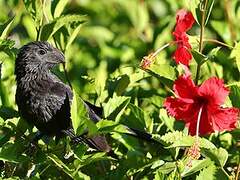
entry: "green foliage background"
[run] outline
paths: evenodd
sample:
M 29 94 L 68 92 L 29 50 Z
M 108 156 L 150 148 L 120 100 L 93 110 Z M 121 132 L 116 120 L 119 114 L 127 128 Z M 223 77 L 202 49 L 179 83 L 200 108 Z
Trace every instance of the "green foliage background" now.
M 1 178 L 22 179 L 20 178 L 43 179 L 145 179 L 202 179 L 208 177 L 212 179 L 220 179 L 237 178 L 237 168 L 239 164 L 240 132 L 239 128 L 231 132 L 216 133 L 201 139 L 201 151 L 202 157 L 198 160 L 193 160 L 191 168 L 187 166 L 189 160 L 184 153 L 185 149 L 193 145 L 194 139 L 187 135 L 187 130 L 181 122 L 177 122 L 166 114 L 166 110 L 162 107 L 165 97 L 172 95 L 170 90 L 174 81 L 182 71 L 171 58 L 176 47 L 171 46 L 160 53 L 147 73 L 138 67 L 142 58 L 154 50 L 173 40 L 172 33 L 175 23 L 176 12 L 183 7 L 192 11 L 199 21 L 199 0 L 55 0 L 50 1 L 32 0 L 0 0 L 1 11 L 0 16 L 0 60 L 1 64 L 0 99 L 0 162 Z M 100 133 L 107 134 L 109 141 L 120 160 L 115 160 L 101 152 L 89 152 L 84 144 L 73 146 L 69 144 L 69 139 L 63 139 L 58 145 L 51 139 L 47 146 L 41 139 L 39 146 L 32 155 L 24 151 L 37 129 L 26 124 L 24 120 L 19 117 L 15 100 L 15 89 L 14 62 L 18 49 L 27 42 L 38 40 L 47 40 L 65 53 L 69 78 L 76 92 L 86 99 L 97 105 L 103 105 L 105 119 L 96 125 L 92 124 L 87 124 L 91 134 Z M 205 37 L 223 42 L 235 48 L 220 46 L 219 44 L 206 42 L 203 51 L 204 57 L 196 53 L 190 67 L 194 78 L 197 64 L 205 58 L 204 63 L 201 68 L 200 81 L 205 80 L 212 76 L 221 77 L 232 91 L 225 105 L 240 107 L 240 86 L 239 82 L 240 58 L 240 24 L 240 2 L 236 0 L 225 0 L 219 1 L 209 0 L 209 19 L 206 25 Z M 151 133 L 159 143 L 151 143 L 138 140 L 123 133 L 125 129 L 119 124 L 125 124 Z M 199 26 L 196 22 L 190 33 L 190 40 L 194 50 L 198 50 Z M 62 80 L 66 81 L 62 67 L 53 70 Z

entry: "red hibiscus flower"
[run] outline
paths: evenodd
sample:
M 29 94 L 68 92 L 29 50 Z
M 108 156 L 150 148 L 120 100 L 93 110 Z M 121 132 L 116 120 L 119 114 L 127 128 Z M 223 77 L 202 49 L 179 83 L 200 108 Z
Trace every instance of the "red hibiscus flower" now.
M 187 12 L 186 10 L 182 9 L 177 12 L 176 20 L 176 24 L 175 31 L 181 32 L 185 32 L 191 29 L 191 28 L 195 21 L 193 16 L 191 12 Z
M 176 43 L 177 41 L 177 46 L 178 46 L 173 56 L 173 57 L 178 65 L 180 63 L 185 65 L 188 66 L 190 61 L 192 58 L 192 56 L 190 52 L 191 46 L 188 41 L 188 38 L 186 34 L 187 33 L 177 32 L 176 31 L 172 33 L 175 37 Z
M 177 97 L 168 97 L 164 103 L 164 105 L 170 114 L 178 120 L 184 121 L 189 129 L 189 133 L 192 135 L 198 134 L 203 135 L 211 133 L 215 131 L 231 130 L 236 128 L 237 121 L 239 113 L 239 109 L 235 108 L 225 108 L 221 107 L 229 93 L 229 91 L 224 85 L 223 80 L 213 77 L 207 80 L 200 86 L 196 86 L 190 76 L 186 76 L 181 76 L 175 81 L 174 86 L 174 91 Z M 196 132 L 197 128 L 197 123 L 199 126 L 198 132 Z
M 188 12 L 184 10 L 179 10 L 181 11 L 178 11 L 176 19 L 176 25 L 175 30 L 173 33 L 175 40 L 177 44 L 177 49 L 174 54 L 173 57 L 175 60 L 177 64 L 181 63 L 185 65 L 189 65 L 189 63 L 192 58 L 192 56 L 190 52 L 191 48 L 191 46 L 188 41 L 188 38 L 186 32 L 187 31 L 190 29 L 195 21 L 193 16 L 191 12 Z

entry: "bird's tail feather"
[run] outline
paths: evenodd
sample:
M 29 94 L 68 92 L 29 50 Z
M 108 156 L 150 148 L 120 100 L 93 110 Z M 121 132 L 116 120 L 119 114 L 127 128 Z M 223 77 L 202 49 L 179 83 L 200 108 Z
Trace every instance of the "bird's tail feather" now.
M 126 126 L 126 128 L 129 132 L 128 134 L 137 138 L 140 139 L 144 140 L 148 142 L 155 142 L 155 141 L 152 137 L 152 135 L 144 131 L 139 130 L 134 128 L 131 128 Z
M 114 152 L 110 146 L 108 144 L 106 139 L 104 135 L 96 135 L 91 137 L 87 137 L 85 133 L 79 136 L 76 136 L 72 128 L 71 128 L 67 130 L 63 130 L 63 133 L 71 138 L 71 140 L 74 144 L 83 143 L 83 142 L 87 144 L 88 146 L 92 148 L 100 151 L 105 152 L 110 156 L 116 159 L 118 159 L 118 157 Z
M 92 104 L 87 101 L 84 101 L 86 107 L 88 111 L 90 119 L 94 121 L 95 123 L 101 120 L 101 118 L 103 114 L 103 108 L 101 107 L 96 106 Z M 158 142 L 152 138 L 152 135 L 146 132 L 133 128 L 131 128 L 127 126 L 124 127 L 128 130 L 128 133 L 125 133 L 140 139 L 150 142 Z

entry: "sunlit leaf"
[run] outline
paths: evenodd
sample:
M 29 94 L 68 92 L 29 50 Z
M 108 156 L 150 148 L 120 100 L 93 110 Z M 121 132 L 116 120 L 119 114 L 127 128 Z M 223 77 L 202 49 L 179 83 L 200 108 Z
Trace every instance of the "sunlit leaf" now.
M 238 68 L 239 73 L 240 71 L 240 42 L 239 42 L 235 44 L 234 48 L 231 53 L 231 56 L 233 59 L 234 57 Z
M 40 39 L 43 40 L 47 40 L 59 29 L 63 26 L 65 25 L 69 25 L 74 22 L 83 23 L 86 21 L 86 16 L 84 15 L 66 15 L 55 19 L 51 22 L 47 24 L 45 24 L 42 28 L 42 32 L 44 32 L 45 33 L 41 33 L 41 35 Z
M 221 148 L 217 148 L 219 149 L 203 149 L 203 154 L 207 157 L 208 157 L 216 163 L 216 165 L 223 167 L 225 164 L 228 158 L 228 153 L 225 149 Z
M 215 2 L 215 0 L 209 0 L 208 3 L 206 13 L 205 26 L 207 25 L 209 19 L 212 12 L 213 7 Z
M 210 21 L 210 23 L 212 27 L 225 42 L 231 44 L 231 35 L 230 31 L 228 27 L 228 24 L 224 21 L 219 21 L 214 20 Z
M 204 159 L 202 160 L 191 160 L 191 166 L 189 167 L 190 166 L 185 166 L 185 168 L 183 172 L 181 174 L 182 177 L 186 177 L 199 171 L 213 164 L 213 162 L 209 159 Z
M 159 116 L 160 120 L 163 121 L 170 131 L 174 131 L 174 120 L 175 122 L 174 118 L 173 118 L 169 116 L 168 115 L 166 110 L 164 109 L 160 109 Z
M 14 17 L 12 17 L 5 22 L 6 23 L 0 24 L 0 35 L 1 33 L 0 39 L 2 39 L 2 40 L 7 38 L 8 33 L 12 23 L 13 23 Z
M 126 107 L 130 101 L 130 98 L 128 97 L 121 96 L 123 97 L 117 96 L 114 94 L 115 95 L 111 98 L 109 100 L 105 106 L 104 104 L 104 114 L 107 119 L 118 121 L 121 115 Z
M 59 17 L 62 13 L 64 9 L 68 2 L 68 0 L 53 0 L 51 3 L 51 12 L 54 18 L 55 18 Z
M 71 177 L 73 178 L 72 173 L 73 173 L 73 169 L 71 169 L 66 165 L 54 154 L 49 154 L 48 157 L 56 166 L 60 168 Z
M 93 121 L 89 119 L 89 115 L 86 107 L 84 104 L 83 100 L 80 97 L 76 92 L 77 91 L 73 90 L 73 98 L 71 106 L 71 115 L 72 123 L 75 133 L 79 135 L 83 133 L 87 128 L 90 135 L 97 133 L 97 128 Z
M 192 50 L 192 54 L 194 58 L 197 63 L 197 64 L 202 65 L 203 64 L 208 60 L 206 56 L 202 54 L 195 50 Z
M 42 23 L 43 13 L 42 3 L 41 0 L 25 0 L 23 1 L 26 8 L 28 12 L 29 12 L 35 23 L 35 25 L 37 28 L 40 27 L 41 23 Z
M 198 17 L 199 9 L 199 5 L 200 1 L 198 0 L 185 0 L 185 4 L 188 6 L 192 13 L 194 17 L 194 18 L 198 24 L 200 24 L 199 15 Z
M 164 174 L 167 174 L 174 170 L 176 168 L 176 164 L 173 162 L 167 162 L 159 168 L 158 171 Z
M 239 86 L 237 85 L 232 85 L 234 86 L 230 86 L 231 91 L 230 92 L 229 96 L 231 100 L 233 106 L 236 107 L 240 108 L 240 100 L 239 102 L 240 96 L 240 84 Z
M 210 180 L 215 180 L 216 167 L 212 164 L 213 165 L 211 165 L 206 168 L 205 168 L 202 170 L 200 172 L 196 179 L 197 180 L 205 180 L 206 178 L 206 177 Z
M 77 36 L 80 31 L 80 30 L 82 26 L 82 24 L 78 25 L 75 29 L 74 27 L 73 33 L 72 31 L 66 45 L 66 49 L 70 48 L 69 47 L 73 42 Z
M 146 71 L 152 75 L 153 76 L 157 78 L 164 84 L 170 87 L 172 87 L 173 83 L 176 78 L 176 72 L 174 68 L 169 65 L 165 64 L 162 64 L 158 65 L 152 64 Z

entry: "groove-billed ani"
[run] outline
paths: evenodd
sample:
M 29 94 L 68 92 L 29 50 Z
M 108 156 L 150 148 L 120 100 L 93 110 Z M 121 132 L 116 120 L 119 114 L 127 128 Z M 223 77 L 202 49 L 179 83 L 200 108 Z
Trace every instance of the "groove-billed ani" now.
M 72 128 L 70 116 L 70 105 L 73 95 L 70 87 L 57 78 L 50 70 L 57 64 L 64 63 L 65 59 L 63 53 L 46 42 L 32 42 L 22 47 L 16 59 L 15 70 L 17 85 L 16 96 L 16 100 L 21 116 L 30 123 L 36 126 L 42 135 L 56 136 L 56 139 L 68 134 L 73 141 L 83 141 L 91 147 L 101 151 L 104 151 L 110 154 L 112 153 L 111 147 L 108 144 L 104 136 L 97 135 L 92 137 L 87 137 L 86 134 L 81 136 L 75 136 Z M 84 102 L 89 114 L 90 119 L 96 123 L 101 118 L 96 114 L 100 109 L 87 102 Z M 135 136 L 148 140 L 151 140 L 151 135 L 134 129 L 129 129 L 130 133 Z

